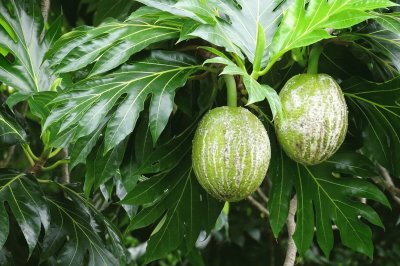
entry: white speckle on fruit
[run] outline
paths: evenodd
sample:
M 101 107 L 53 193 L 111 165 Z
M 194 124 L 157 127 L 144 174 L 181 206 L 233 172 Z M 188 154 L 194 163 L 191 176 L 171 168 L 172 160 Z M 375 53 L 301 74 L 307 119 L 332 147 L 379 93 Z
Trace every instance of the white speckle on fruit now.
M 264 127 L 260 121 L 249 111 L 240 107 L 220 107 L 214 109 L 207 113 L 200 123 L 195 135 L 193 143 L 193 169 L 200 183 L 204 188 L 208 192 L 218 199 L 229 201 L 237 201 L 243 199 L 253 192 L 260 184 L 265 176 L 268 167 L 271 154 L 268 136 Z
M 306 74 L 302 74 L 296 76 L 289 80 L 280 93 L 280 97 L 283 104 L 283 116 L 275 120 L 276 131 L 281 145 L 287 154 L 293 159 L 301 163 L 311 165 L 319 163 L 331 156 L 339 147 L 344 139 L 347 128 L 347 107 L 342 93 L 339 86 L 330 76 L 323 74 L 316 75 Z

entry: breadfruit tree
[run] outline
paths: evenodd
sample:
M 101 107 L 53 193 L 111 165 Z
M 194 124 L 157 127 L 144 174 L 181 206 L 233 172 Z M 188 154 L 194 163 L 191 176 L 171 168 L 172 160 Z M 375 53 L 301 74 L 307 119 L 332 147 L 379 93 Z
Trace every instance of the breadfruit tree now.
M 400 201 L 400 2 L 387 0 L 226 0 L 80 0 L 0 0 L 0 265 L 9 265 L 288 265 L 298 264 L 311 265 L 362 265 L 372 261 L 378 265 L 395 265 L 400 258 L 397 224 Z

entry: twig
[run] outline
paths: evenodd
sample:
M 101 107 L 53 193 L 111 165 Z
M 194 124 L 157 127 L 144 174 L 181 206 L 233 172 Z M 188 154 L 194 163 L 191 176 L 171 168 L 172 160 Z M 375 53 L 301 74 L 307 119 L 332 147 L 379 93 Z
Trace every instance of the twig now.
M 15 145 L 10 147 L 5 155 L 4 159 L 0 161 L 0 168 L 2 168 L 6 167 L 9 163 L 14 154 L 15 150 L 16 145 L 15 147 Z
M 51 148 L 45 147 L 38 160 L 35 160 L 34 165 L 29 169 L 26 171 L 28 172 L 35 176 L 40 172 L 47 161 L 48 159 L 48 157 L 51 151 Z
M 400 189 L 396 187 L 392 179 L 392 178 L 386 168 L 379 166 L 380 171 L 385 180 L 384 184 L 383 184 L 388 191 L 391 195 L 393 199 L 396 203 L 400 205 Z
M 66 163 L 62 164 L 61 169 L 62 174 L 61 181 L 66 184 L 66 183 L 70 183 L 70 176 L 69 172 L 68 165 L 69 164 Z M 63 148 L 60 153 L 63 158 L 68 158 L 68 150 L 67 148 Z
M 67 159 L 62 159 L 57 161 L 51 165 L 46 167 L 44 165 L 41 169 L 41 171 L 50 171 L 56 169 L 58 166 L 67 164 L 70 161 Z
M 41 11 L 43 18 L 43 20 L 45 27 L 48 22 L 48 18 L 50 7 L 50 0 L 42 0 L 41 3 Z M 46 30 L 44 28 L 40 36 L 40 40 L 44 40 L 43 39 L 45 35 Z
M 257 190 L 257 192 L 261 198 L 266 202 L 264 203 L 268 203 L 269 198 L 268 200 L 268 198 L 259 187 Z
M 48 18 L 50 7 L 50 0 L 42 0 L 41 3 L 41 12 L 43 17 L 44 23 L 45 24 L 47 24 L 48 20 Z
M 269 217 L 269 211 L 260 203 L 251 196 L 250 196 L 247 198 L 252 205 L 257 208 L 260 212 L 264 214 L 268 217 Z
M 287 218 L 288 238 L 288 246 L 284 263 L 283 265 L 286 266 L 293 266 L 295 263 L 297 248 L 293 239 L 293 235 L 296 227 L 295 220 L 294 218 L 296 213 L 297 207 L 297 199 L 296 194 L 290 202 L 288 220 Z

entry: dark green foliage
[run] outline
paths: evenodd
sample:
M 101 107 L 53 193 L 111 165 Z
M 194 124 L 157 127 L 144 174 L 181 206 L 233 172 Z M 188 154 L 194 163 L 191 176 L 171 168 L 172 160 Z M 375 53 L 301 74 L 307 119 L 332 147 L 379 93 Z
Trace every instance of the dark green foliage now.
M 400 69 L 399 8 L 389 0 L 337 1 L 314 0 L 260 1 L 221 1 L 163 0 L 117 1 L 101 0 L 52 1 L 46 25 L 42 15 L 39 0 L 0 0 L 0 265 L 282 265 L 287 245 L 286 223 L 291 199 L 297 196 L 296 229 L 293 237 L 298 249 L 297 263 L 304 265 L 363 265 L 371 263 L 378 265 L 397 265 L 400 258 L 399 248 L 397 190 L 400 172 Z M 272 149 L 271 161 L 267 176 L 260 188 L 248 201 L 227 205 L 212 198 L 198 184 L 191 167 L 191 150 L 193 135 L 199 121 L 209 109 L 226 105 L 225 85 L 221 75 L 234 75 L 237 88 L 237 103 L 255 114 L 267 129 Z M 322 164 L 305 167 L 289 159 L 282 150 L 275 136 L 273 126 L 275 118 L 283 108 L 277 93 L 292 76 L 306 72 L 311 44 L 320 43 L 325 48 L 319 61 L 319 71 L 333 77 L 343 89 L 349 110 L 349 126 L 344 144 L 335 155 Z

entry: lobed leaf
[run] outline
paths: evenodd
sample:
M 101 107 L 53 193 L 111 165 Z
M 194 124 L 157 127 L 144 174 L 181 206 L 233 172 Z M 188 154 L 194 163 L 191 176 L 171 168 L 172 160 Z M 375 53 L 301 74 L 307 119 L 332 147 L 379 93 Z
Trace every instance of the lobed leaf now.
M 200 186 L 192 173 L 190 160 L 185 159 L 165 176 L 154 176 L 147 181 L 141 183 L 126 196 L 126 202 L 133 204 L 141 204 L 148 203 L 144 207 L 132 220 L 128 230 L 132 230 L 150 225 L 161 218 L 149 239 L 146 251 L 146 261 L 147 263 L 163 257 L 173 250 L 181 246 L 188 252 L 192 249 L 202 229 L 208 232 L 213 228 L 222 208 L 223 204 L 210 197 Z
M 295 0 L 284 16 L 273 38 L 270 48 L 270 60 L 266 69 L 268 69 L 286 52 L 296 48 L 310 45 L 324 39 L 333 38 L 325 29 L 327 28 L 338 29 L 347 28 L 373 17 L 373 14 L 366 12 L 375 9 L 388 7 L 397 5 L 389 0 L 369 0 L 363 1 L 341 0 L 313 0 L 309 1 L 301 0 Z
M 358 78 L 354 78 L 345 82 L 342 87 L 352 110 L 357 115 L 357 119 L 356 123 L 362 132 L 363 147 L 362 148 L 363 153 L 383 166 L 396 176 L 400 175 L 400 166 L 398 163 L 400 156 L 397 151 L 400 149 L 400 107 L 399 102 L 400 78 L 396 78 L 387 82 L 379 84 L 366 81 Z
M 147 8 L 142 8 L 132 14 L 126 21 L 122 22 L 114 20 L 109 20 L 101 24 L 97 27 L 82 26 L 62 36 L 47 53 L 46 57 L 50 58 L 51 66 L 55 68 L 58 73 L 70 72 L 84 68 L 90 64 L 95 63 L 91 71 L 90 76 L 96 75 L 106 72 L 115 68 L 126 62 L 132 55 L 142 50 L 151 44 L 166 40 L 178 38 L 182 22 L 173 17 L 163 16 L 163 13 L 153 9 Z
M 52 26 L 41 41 L 40 36 L 44 30 L 43 19 L 37 1 L 21 1 L 9 0 L 11 1 L 0 0 L 0 16 L 3 22 L 0 28 L 0 45 L 1 49 L 6 56 L 0 56 L 0 81 L 12 87 L 18 91 L 16 94 L 28 95 L 34 92 L 44 91 L 49 90 L 56 77 L 50 69 L 48 61 L 44 61 L 44 56 L 48 48 L 57 37 L 61 26 L 61 20 L 56 20 Z M 6 5 L 7 1 L 11 5 Z
M 125 264 L 125 251 L 121 242 L 121 237 L 116 228 L 79 194 L 70 188 L 54 182 L 55 185 L 59 187 L 67 194 L 69 198 L 61 198 L 46 197 L 46 201 L 50 208 L 52 220 L 52 230 L 46 233 L 44 241 L 46 249 L 44 251 L 44 255 L 54 257 L 58 265 L 81 265 L 84 261 L 89 265 L 101 265 L 107 266 Z M 105 244 L 110 242 L 110 248 Z M 42 261 L 46 259 L 46 257 L 42 257 Z
M 44 125 L 44 129 L 51 128 L 53 133 L 51 137 L 53 145 L 62 145 L 67 141 L 73 142 L 92 133 L 107 119 L 104 140 L 104 153 L 108 152 L 123 140 L 133 131 L 140 113 L 144 108 L 144 104 L 150 94 L 152 95 L 150 106 L 150 128 L 154 144 L 167 123 L 172 109 L 167 107 L 173 105 L 171 96 L 176 89 L 184 85 L 189 76 L 201 67 L 193 58 L 184 54 L 158 51 L 152 51 L 149 57 L 129 65 L 125 65 L 119 70 L 102 77 L 92 78 L 78 83 L 57 97 L 52 102 L 55 106 Z
M 140 0 L 139 2 L 182 17 L 187 17 L 199 22 L 198 26 L 190 32 L 188 30 L 187 35 L 192 36 L 199 37 L 211 43 L 225 48 L 228 52 L 232 52 L 242 57 L 244 53 L 251 63 L 254 63 L 256 51 L 258 30 L 260 27 L 264 33 L 266 42 L 262 54 L 262 66 L 266 65 L 268 58 L 268 53 L 272 38 L 277 28 L 283 13 L 293 1 L 284 1 L 273 0 L 265 3 L 259 0 L 218 1 L 203 1 L 185 0 L 177 1 L 165 0 L 161 1 L 147 0 Z
M 311 245 L 314 235 L 314 226 L 317 237 L 317 242 L 327 257 L 334 246 L 332 225 L 337 225 L 343 244 L 357 251 L 372 257 L 373 252 L 372 235 L 371 229 L 358 217 L 361 217 L 372 224 L 384 227 L 377 213 L 369 206 L 360 202 L 355 198 L 367 198 L 378 202 L 386 206 L 390 206 L 386 197 L 376 186 L 359 177 L 369 177 L 376 171 L 370 172 L 371 162 L 365 157 L 354 152 L 340 151 L 332 157 L 328 161 L 316 166 L 303 166 L 289 159 L 274 141 L 271 141 L 275 154 L 280 154 L 271 164 L 269 172 L 273 183 L 269 205 L 271 227 L 276 238 L 287 220 L 289 202 L 294 185 L 297 197 L 296 230 L 293 237 L 300 255 L 304 255 Z M 332 173 L 343 173 L 354 176 L 358 176 L 359 178 L 347 176 L 334 177 Z

